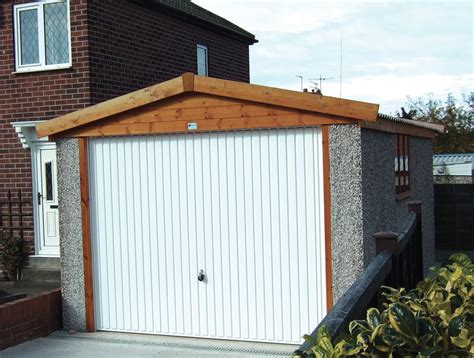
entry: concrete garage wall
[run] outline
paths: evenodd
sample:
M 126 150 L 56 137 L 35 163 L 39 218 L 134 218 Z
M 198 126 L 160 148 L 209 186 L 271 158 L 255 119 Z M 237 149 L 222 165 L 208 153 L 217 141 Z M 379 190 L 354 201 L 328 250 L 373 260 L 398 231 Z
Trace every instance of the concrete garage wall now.
M 355 125 L 331 126 L 330 135 L 331 213 L 333 290 L 334 302 L 338 300 L 363 271 L 375 256 L 375 243 L 372 236 L 375 232 L 388 230 L 398 232 L 405 222 L 407 215 L 407 202 L 413 200 L 422 200 L 423 244 L 424 262 L 425 270 L 434 263 L 434 232 L 431 140 L 422 138 L 410 137 L 410 168 L 412 197 L 396 202 L 395 191 L 394 153 L 396 135 L 377 131 L 362 129 Z
M 375 255 L 375 244 L 372 238 L 374 232 L 387 230 L 399 232 L 405 221 L 408 213 L 407 203 L 415 199 L 423 202 L 422 211 L 424 267 L 425 271 L 434 263 L 434 212 L 432 174 L 432 143 L 430 139 L 415 137 L 410 137 L 409 160 L 411 197 L 400 201 L 395 200 L 395 191 L 394 152 L 396 135 L 392 134 L 362 129 L 362 166 L 363 198 L 363 220 L 365 243 L 365 264 L 368 265 Z
M 85 302 L 82 236 L 82 225 L 81 208 L 78 140 L 74 139 L 60 139 L 57 143 L 58 181 L 59 210 L 60 216 L 59 221 L 61 242 L 60 246 L 61 264 L 61 283 L 63 307 L 63 325 L 66 330 L 72 329 L 82 331 L 86 330 Z
M 361 141 L 361 129 L 356 125 L 338 125 L 330 127 L 329 141 L 330 145 L 330 176 L 331 198 L 331 239 L 333 290 L 334 304 L 351 285 L 362 274 L 364 267 L 362 200 Z
M 432 147 L 432 141 L 424 138 L 410 138 L 410 158 L 412 165 L 411 173 L 412 177 L 411 182 L 413 195 L 411 200 L 419 200 L 423 202 L 422 209 L 423 248 L 424 269 L 425 273 L 435 262 L 435 244 L 434 205 L 434 192 L 432 168 L 432 160 L 433 156 Z
M 407 214 L 397 210 L 397 204 L 395 198 L 395 173 L 394 164 L 396 135 L 393 134 L 362 129 L 362 172 L 363 208 L 364 254 L 364 263 L 366 267 L 375 256 L 375 242 L 372 236 L 375 232 L 386 231 L 390 230 L 396 232 L 400 215 L 404 217 Z

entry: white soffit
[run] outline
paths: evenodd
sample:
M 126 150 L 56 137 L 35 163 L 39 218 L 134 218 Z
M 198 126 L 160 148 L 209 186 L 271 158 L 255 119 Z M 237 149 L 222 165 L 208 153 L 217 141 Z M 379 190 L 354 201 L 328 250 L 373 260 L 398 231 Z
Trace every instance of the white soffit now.
M 15 128 L 16 133 L 17 133 L 23 148 L 30 148 L 33 142 L 42 142 L 47 141 L 47 137 L 41 138 L 37 138 L 35 126 L 40 123 L 45 122 L 40 120 L 41 121 L 32 121 L 14 122 L 10 124 Z

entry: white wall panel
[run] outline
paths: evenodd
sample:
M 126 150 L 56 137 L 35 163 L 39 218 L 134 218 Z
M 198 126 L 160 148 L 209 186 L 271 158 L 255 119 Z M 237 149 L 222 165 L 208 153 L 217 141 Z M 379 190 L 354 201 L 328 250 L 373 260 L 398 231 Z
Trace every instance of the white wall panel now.
M 307 128 L 195 134 L 89 139 L 91 224 L 93 249 L 95 312 L 97 329 L 106 330 L 277 342 L 300 343 L 302 335 L 311 331 L 325 314 L 324 220 L 323 205 L 321 130 L 316 128 Z M 202 268 L 206 274 L 206 282 L 199 282 L 196 277 Z

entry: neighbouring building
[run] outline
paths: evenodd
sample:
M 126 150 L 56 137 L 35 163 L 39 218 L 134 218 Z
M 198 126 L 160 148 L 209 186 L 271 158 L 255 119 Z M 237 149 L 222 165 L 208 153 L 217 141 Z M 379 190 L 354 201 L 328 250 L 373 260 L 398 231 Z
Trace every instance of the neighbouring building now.
M 12 229 L 15 234 L 22 232 L 27 243 L 29 254 L 41 257 L 58 257 L 60 238 L 57 184 L 56 143 L 36 136 L 34 126 L 40 122 L 63 115 L 177 76 L 186 71 L 236 81 L 249 82 L 249 46 L 256 42 L 255 36 L 190 1 L 156 0 L 117 0 L 113 1 L 95 0 L 49 0 L 45 1 L 3 0 L 0 4 L 0 200 L 0 227 Z M 22 213 L 11 217 L 17 206 L 19 189 L 22 195 Z M 24 230 L 13 230 L 21 226 Z
M 469 184 L 473 183 L 474 173 L 474 153 L 459 153 L 457 154 L 437 154 L 433 156 L 433 168 L 434 184 Z

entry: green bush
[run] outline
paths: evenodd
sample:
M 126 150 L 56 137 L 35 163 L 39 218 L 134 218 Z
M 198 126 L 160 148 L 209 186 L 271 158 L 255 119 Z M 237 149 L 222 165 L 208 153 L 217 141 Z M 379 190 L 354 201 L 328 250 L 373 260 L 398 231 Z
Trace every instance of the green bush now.
M 384 286 L 384 295 L 387 301 L 382 312 L 375 308 L 368 309 L 366 319 L 352 321 L 349 325 L 349 334 L 343 334 L 332 341 L 329 333 L 325 327 L 319 330 L 316 338 L 304 336 L 305 340 L 310 341 L 313 347 L 305 353 L 308 357 L 328 358 L 349 356 L 368 357 L 451 357 L 474 356 L 474 265 L 466 254 L 455 254 L 450 257 L 451 263 L 441 268 L 432 268 L 434 275 L 419 282 L 416 288 L 407 292 L 403 288 L 399 290 Z
M 8 275 L 11 280 L 16 280 L 18 275 L 19 270 L 21 269 L 23 256 L 23 243 L 21 239 L 17 237 L 11 235 L 6 230 L 0 230 L 0 266 Z

